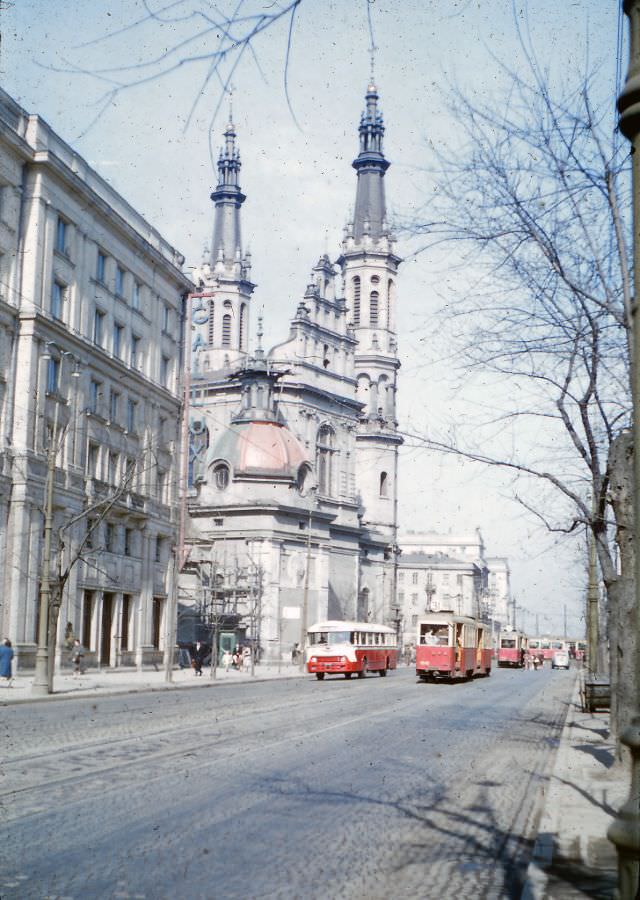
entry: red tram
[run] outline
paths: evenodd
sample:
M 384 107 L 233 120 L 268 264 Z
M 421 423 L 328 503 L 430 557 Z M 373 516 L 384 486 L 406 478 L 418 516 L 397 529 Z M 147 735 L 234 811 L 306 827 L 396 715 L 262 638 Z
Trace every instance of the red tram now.
M 523 668 L 525 654 L 527 650 L 527 637 L 521 632 L 516 630 L 502 631 L 499 636 L 497 657 L 498 661 L 498 667 L 512 667 Z
M 467 680 L 473 677 L 490 675 L 492 658 L 491 635 L 489 626 L 472 617 L 461 615 L 457 615 L 450 611 L 442 611 L 427 614 L 419 620 L 416 644 L 416 675 L 422 680 Z

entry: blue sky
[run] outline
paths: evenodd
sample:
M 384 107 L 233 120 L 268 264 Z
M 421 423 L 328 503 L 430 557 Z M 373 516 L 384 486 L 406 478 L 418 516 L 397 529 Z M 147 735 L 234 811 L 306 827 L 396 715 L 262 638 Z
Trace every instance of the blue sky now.
M 111 84 L 156 70 L 146 64 L 185 37 L 203 18 L 126 27 L 144 16 L 144 6 L 135 0 L 95 4 L 73 0 L 21 0 L 0 13 L 3 38 L 0 64 L 3 87 L 30 111 L 40 114 L 195 265 L 212 230 L 212 205 L 208 195 L 216 184 L 209 153 L 208 126 L 220 96 L 220 85 L 212 82 L 203 92 L 189 127 L 184 125 L 205 76 L 208 60 L 180 66 L 172 74 L 123 91 L 94 123 L 100 99 Z M 297 122 L 291 116 L 282 85 L 288 23 L 264 34 L 255 45 L 257 61 L 247 53 L 234 73 L 233 113 L 242 154 L 243 226 L 245 244 L 251 246 L 256 290 L 252 325 L 255 332 L 257 312 L 264 309 L 267 345 L 283 338 L 317 256 L 326 251 L 337 258 L 343 226 L 355 198 L 355 172 L 349 166 L 357 151 L 357 126 L 370 69 L 366 0 L 303 0 L 297 12 L 289 68 L 289 94 Z M 455 138 L 445 98 L 448 83 L 484 97 L 502 89 L 501 60 L 519 71 L 525 63 L 515 24 L 526 34 L 540 64 L 549 67 L 552 80 L 599 60 L 601 96 L 615 98 L 618 4 L 611 0 L 501 2 L 497 0 L 372 0 L 370 9 L 377 47 L 375 69 L 386 125 L 385 150 L 392 164 L 387 176 L 387 197 L 392 217 L 403 217 L 428 203 L 433 148 Z M 512 501 L 513 487 L 505 475 L 407 448 L 403 458 L 400 519 L 416 528 L 459 531 L 481 526 L 490 554 L 510 557 L 517 603 L 548 618 L 549 627 L 560 627 L 564 601 L 576 623 L 581 611 L 583 571 L 577 547 L 547 535 Z M 490 384 L 469 385 L 464 396 L 450 385 L 431 334 L 434 310 L 456 286 L 442 256 L 412 255 L 414 244 L 401 242 L 398 252 L 406 257 L 399 292 L 399 336 L 401 352 L 401 416 L 404 426 L 457 420 L 470 399 L 490 403 Z M 208 9 L 206 0 L 173 4 L 161 17 L 178 20 L 189 11 Z M 216 153 L 227 112 L 225 102 L 214 127 Z M 214 33 L 195 46 L 203 54 L 216 45 Z M 154 11 L 168 4 L 150 0 Z M 244 9 L 262 7 L 247 0 Z M 109 70 L 93 77 L 86 71 Z

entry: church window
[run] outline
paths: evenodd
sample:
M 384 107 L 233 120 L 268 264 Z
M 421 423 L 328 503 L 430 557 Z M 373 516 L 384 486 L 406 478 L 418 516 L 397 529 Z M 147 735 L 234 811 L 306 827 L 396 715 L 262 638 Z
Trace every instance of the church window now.
M 352 283 L 353 285 L 353 320 L 355 325 L 360 325 L 360 295 L 361 285 L 359 276 L 355 276 Z
M 379 295 L 377 291 L 372 291 L 370 295 L 370 325 L 378 325 L 379 303 Z
M 394 294 L 395 292 L 395 286 L 393 280 L 389 278 L 388 284 L 387 311 L 387 320 L 386 324 L 387 328 L 392 328 L 392 309 L 395 298 Z
M 242 304 L 240 311 L 240 350 L 246 350 L 247 342 L 247 337 L 246 333 L 247 329 L 247 308 L 245 304 Z
M 215 487 L 219 490 L 225 490 L 228 486 L 230 478 L 229 466 L 224 463 L 220 463 L 215 466 L 213 473 Z
M 384 471 L 380 473 L 380 497 L 388 497 L 388 474 Z
M 214 346 L 214 312 L 215 304 L 214 300 L 209 300 L 208 329 L 208 342 L 209 346 Z
M 330 360 L 329 356 L 330 350 L 329 345 L 325 344 L 323 348 L 323 366 L 326 370 L 330 365 Z
M 231 347 L 231 324 L 232 318 L 229 313 L 224 313 L 222 321 L 222 347 Z
M 317 445 L 317 464 L 318 486 L 319 492 L 324 495 L 330 496 L 332 492 L 333 469 L 332 457 L 335 451 L 335 434 L 332 428 L 327 425 L 323 425 L 318 432 Z
M 371 284 L 376 285 L 378 285 L 380 280 L 379 277 L 380 276 L 375 275 L 371 277 Z

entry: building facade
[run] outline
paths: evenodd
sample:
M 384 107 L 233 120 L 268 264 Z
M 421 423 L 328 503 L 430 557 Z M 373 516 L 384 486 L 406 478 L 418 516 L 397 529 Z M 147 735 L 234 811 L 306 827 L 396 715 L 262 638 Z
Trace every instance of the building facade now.
M 382 148 L 384 128 L 375 85 L 369 85 L 359 129 L 359 151 L 353 165 L 357 173 L 354 217 L 346 228 L 341 252 L 335 264 L 325 253 L 319 257 L 293 315 L 287 338 L 267 352 L 260 345 L 249 354 L 247 340 L 252 292 L 250 261 L 241 244 L 240 158 L 233 123 L 227 127 L 218 166 L 212 249 L 198 274 L 199 288 L 191 313 L 195 331 L 191 365 L 190 485 L 186 567 L 181 580 L 181 597 L 186 607 L 198 598 L 207 618 L 227 641 L 251 639 L 269 659 L 281 658 L 304 639 L 306 625 L 325 618 L 394 621 L 396 588 L 398 433 L 396 415 L 398 353 L 395 326 L 396 280 L 400 261 L 386 218 L 384 175 L 389 165 Z M 238 577 L 254 587 L 243 590 Z
M 29 114 L 0 90 L 0 591 L 2 628 L 17 648 L 20 667 L 32 666 L 36 650 L 44 540 L 50 525 L 50 573 L 53 586 L 63 584 L 59 622 L 59 646 L 65 633 L 77 635 L 88 650 L 87 660 L 105 666 L 156 661 L 162 652 L 167 629 L 167 601 L 172 589 L 176 535 L 179 432 L 185 294 L 193 286 L 182 272 L 183 258 L 38 116 Z
M 402 633 L 405 644 L 415 642 L 415 629 L 420 616 L 429 611 L 450 610 L 456 613 L 479 617 L 494 624 L 495 631 L 511 623 L 510 613 L 511 607 L 508 561 L 504 558 L 487 557 L 481 531 L 477 529 L 473 532 L 459 534 L 417 533 L 411 532 L 401 535 L 398 568 L 398 605 L 402 622 Z

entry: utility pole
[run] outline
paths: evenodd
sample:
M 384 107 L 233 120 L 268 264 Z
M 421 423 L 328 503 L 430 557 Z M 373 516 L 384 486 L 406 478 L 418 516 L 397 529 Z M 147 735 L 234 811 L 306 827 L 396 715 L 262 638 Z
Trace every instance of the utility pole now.
M 630 25 L 630 61 L 624 87 L 618 99 L 619 129 L 631 143 L 633 230 L 633 274 L 634 278 L 632 308 L 632 382 L 634 498 L 634 530 L 636 622 L 640 621 L 640 380 L 640 315 L 638 311 L 640 290 L 640 0 L 624 0 L 623 8 Z M 618 900 L 630 900 L 637 897 L 640 880 L 640 698 L 638 688 L 640 684 L 640 647 L 636 639 L 634 663 L 636 706 L 633 722 L 623 733 L 620 739 L 629 749 L 632 756 L 630 794 L 608 831 L 608 837 L 616 847 L 618 855 Z

